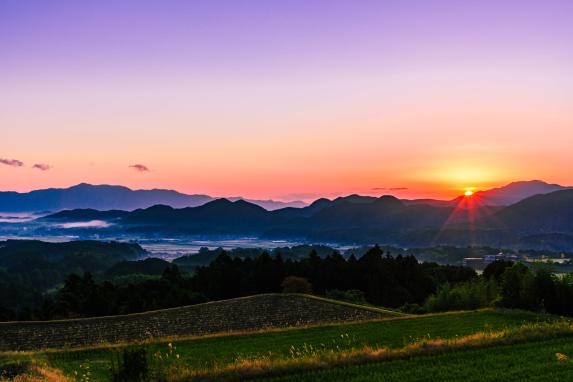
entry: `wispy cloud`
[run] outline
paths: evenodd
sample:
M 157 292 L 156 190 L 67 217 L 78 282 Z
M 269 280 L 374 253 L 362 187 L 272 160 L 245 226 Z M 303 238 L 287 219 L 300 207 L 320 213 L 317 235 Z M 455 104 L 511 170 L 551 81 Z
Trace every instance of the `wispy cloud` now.
M 135 165 L 130 165 L 129 167 L 139 172 L 149 172 L 150 170 L 148 167 L 142 164 L 133 164 Z
M 23 162 L 15 159 L 8 159 L 0 158 L 0 164 L 2 164 L 14 167 L 21 167 L 25 164 Z
M 376 187 L 371 189 L 374 191 L 404 191 L 409 189 L 406 187 Z
M 40 163 L 32 165 L 32 168 L 37 169 L 43 171 L 47 171 L 51 169 L 52 167 L 51 165 Z

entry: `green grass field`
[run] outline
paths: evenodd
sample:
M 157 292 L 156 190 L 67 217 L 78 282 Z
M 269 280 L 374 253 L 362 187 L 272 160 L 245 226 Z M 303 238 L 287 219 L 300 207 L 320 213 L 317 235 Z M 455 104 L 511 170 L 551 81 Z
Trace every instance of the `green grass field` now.
M 391 319 L 369 322 L 346 324 L 330 324 L 317 327 L 292 329 L 259 333 L 173 341 L 182 363 L 191 368 L 207 368 L 234 363 L 237 359 L 254 358 L 268 356 L 288 357 L 293 348 L 300 349 L 306 346 L 341 350 L 345 350 L 367 346 L 379 347 L 383 346 L 397 348 L 424 338 L 455 338 L 486 330 L 494 330 L 519 326 L 525 323 L 540 320 L 539 316 L 527 312 L 483 310 L 478 311 Z M 84 370 L 87 365 L 91 371 L 92 381 L 108 381 L 111 353 L 109 347 L 99 349 L 61 351 L 33 354 L 34 358 L 46 361 L 48 365 L 62 370 L 68 375 Z M 151 352 L 167 350 L 167 342 L 147 344 Z
M 563 353 L 573 358 L 573 338 L 562 339 L 459 352 L 455 352 L 434 356 L 419 357 L 406 360 L 400 360 L 356 366 L 340 367 L 331 369 L 257 380 L 268 382 L 294 382 L 305 381 L 319 382 L 342 381 L 350 382 L 397 381 L 401 382 L 416 381 L 462 381 L 466 382 L 499 381 L 509 382 L 514 381 L 529 381 L 560 382 L 573 380 L 573 361 L 569 360 L 558 361 L 555 353 Z

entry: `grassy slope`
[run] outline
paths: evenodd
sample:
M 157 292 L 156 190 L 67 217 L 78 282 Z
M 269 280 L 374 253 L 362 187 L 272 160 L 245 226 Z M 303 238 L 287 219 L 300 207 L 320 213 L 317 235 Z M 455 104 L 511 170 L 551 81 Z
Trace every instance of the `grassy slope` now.
M 573 356 L 573 341 L 569 338 L 563 339 L 497 347 L 493 348 L 450 353 L 441 355 L 424 357 L 358 366 L 341 367 L 322 371 L 291 375 L 283 377 L 259 379 L 268 382 L 292 382 L 305 381 L 320 382 L 335 381 L 364 382 L 383 381 L 387 382 L 428 381 L 462 381 L 466 382 L 497 381 L 568 381 L 573 380 L 573 361 L 558 361 L 555 353 L 563 353 L 571 357 Z
M 333 324 L 310 328 L 275 331 L 246 335 L 237 335 L 179 341 L 174 341 L 178 352 L 184 360 L 186 365 L 193 367 L 202 367 L 212 365 L 216 362 L 223 364 L 231 363 L 238 358 L 263 356 L 270 353 L 288 356 L 291 346 L 299 347 L 304 344 L 316 346 L 323 344 L 330 347 L 338 346 L 342 349 L 369 345 L 399 347 L 426 336 L 448 338 L 470 334 L 486 329 L 499 329 L 510 326 L 518 326 L 525 322 L 535 321 L 538 317 L 532 313 L 516 312 L 503 312 L 487 310 L 483 311 L 391 319 L 371 322 L 347 324 Z M 95 380 L 106 380 L 110 356 L 110 349 L 101 349 L 45 353 L 39 357 L 47 359 L 50 365 L 62 369 L 68 373 L 79 370 L 81 365 L 89 364 Z M 158 349 L 165 350 L 167 346 L 163 343 L 149 344 L 153 352 Z M 342 334 L 348 334 L 348 338 L 340 339 Z

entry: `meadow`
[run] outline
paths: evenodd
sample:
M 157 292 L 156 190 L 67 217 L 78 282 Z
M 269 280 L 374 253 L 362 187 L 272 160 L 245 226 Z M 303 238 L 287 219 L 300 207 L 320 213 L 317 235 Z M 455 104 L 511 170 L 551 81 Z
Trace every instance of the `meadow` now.
M 169 354 L 188 370 L 211 370 L 224 368 L 246 360 L 269 359 L 287 359 L 302 358 L 326 352 L 338 354 L 355 349 L 384 347 L 398 349 L 413 343 L 430 339 L 453 339 L 485 331 L 493 331 L 519 327 L 524 324 L 550 320 L 551 317 L 526 312 L 488 309 L 479 311 L 450 313 L 419 316 L 409 316 L 397 318 L 355 323 L 328 324 L 315 327 L 286 329 L 234 335 L 217 335 L 203 338 L 175 339 L 144 343 L 149 354 Z M 81 375 L 89 369 L 91 381 L 105 381 L 110 379 L 110 368 L 113 351 L 130 344 L 117 346 L 82 349 L 3 355 L 4 361 L 31 358 L 38 362 L 63 371 L 68 376 Z

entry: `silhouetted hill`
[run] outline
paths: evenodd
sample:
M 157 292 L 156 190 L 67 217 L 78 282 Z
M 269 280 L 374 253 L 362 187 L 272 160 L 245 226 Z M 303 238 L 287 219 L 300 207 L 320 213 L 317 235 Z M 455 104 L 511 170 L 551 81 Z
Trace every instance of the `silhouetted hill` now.
M 70 273 L 82 274 L 86 272 L 96 273 L 102 272 L 111 266 L 121 261 L 138 259 L 148 253 L 138 244 L 130 243 L 95 241 L 75 241 L 60 243 L 53 243 L 34 240 L 8 240 L 0 242 L 0 282 L 26 287 L 30 286 L 38 290 L 51 288 L 63 282 Z M 14 301 L 11 305 L 17 305 L 19 301 Z M 6 301 L 2 301 L 2 305 L 7 305 Z
M 300 201 L 290 201 L 288 202 L 271 200 L 271 199 L 264 200 L 250 199 L 242 197 L 231 197 L 226 199 L 233 201 L 243 200 L 250 203 L 255 204 L 262 207 L 267 210 L 271 211 L 286 208 L 303 208 L 307 206 L 307 203 Z
M 91 210 L 63 212 L 57 216 L 78 220 L 111 220 L 115 223 L 110 230 L 115 233 L 128 232 L 144 234 L 220 236 L 237 237 L 246 236 L 270 239 L 285 239 L 320 242 L 355 243 L 379 243 L 406 247 L 442 244 L 463 246 L 486 245 L 521 247 L 526 242 L 530 248 L 560 250 L 570 250 L 573 246 L 573 190 L 563 190 L 547 194 L 534 196 L 507 207 L 485 205 L 481 195 L 458 198 L 449 206 L 405 202 L 392 196 L 384 196 L 377 198 L 352 195 L 331 200 L 321 198 L 306 208 L 288 208 L 272 211 L 242 200 L 217 199 L 201 206 L 178 209 L 163 205 L 128 212 L 114 211 L 100 212 Z
M 13 212 L 59 211 L 64 209 L 129 210 L 148 207 L 162 203 L 167 203 L 175 207 L 198 206 L 213 199 L 206 195 L 186 195 L 170 190 L 155 189 L 151 190 L 133 190 L 122 186 L 100 185 L 92 185 L 83 183 L 72 187 L 60 189 L 55 188 L 32 191 L 28 193 L 0 192 L 0 211 Z
M 155 206 L 147 209 L 137 210 L 124 217 L 119 221 L 123 224 L 135 226 L 155 226 L 162 229 L 177 232 L 183 232 L 197 234 L 246 234 L 259 232 L 266 226 L 272 223 L 273 219 L 272 213 L 257 205 L 241 200 L 233 202 L 226 199 L 217 199 L 201 206 L 192 208 L 176 209 L 166 206 Z
M 505 186 L 488 190 L 474 192 L 474 198 L 478 200 L 481 205 L 494 206 L 508 206 L 535 195 L 551 193 L 555 191 L 569 189 L 571 188 L 555 184 L 551 184 L 539 180 L 523 181 L 513 182 Z M 411 205 L 427 204 L 438 207 L 452 207 L 458 205 L 463 198 L 463 195 L 451 200 L 419 199 L 407 200 L 403 200 L 404 204 Z
M 216 198 L 206 195 L 189 195 L 170 190 L 159 189 L 145 190 L 132 190 L 126 187 L 109 185 L 92 185 L 83 183 L 69 188 L 55 188 L 32 191 L 27 193 L 7 192 L 0 192 L 0 212 L 26 212 L 59 211 L 69 209 L 121 210 L 131 211 L 137 209 L 146 208 L 160 204 L 167 205 L 175 208 L 194 207 L 202 205 Z M 287 202 L 268 200 L 250 200 L 250 202 L 260 205 L 270 210 L 287 207 L 302 207 L 307 204 L 299 201 Z
M 486 220 L 481 224 L 486 224 L 491 227 L 515 231 L 531 233 L 573 233 L 573 190 L 561 190 L 549 194 L 533 196 L 503 209 Z
M 514 182 L 502 187 L 483 191 L 476 192 L 474 196 L 480 198 L 485 205 L 510 205 L 535 195 L 546 194 L 569 188 L 556 184 L 551 184 L 538 180 L 533 180 L 531 181 L 524 181 Z
M 115 210 L 102 211 L 91 209 L 75 209 L 73 210 L 66 210 L 40 218 L 39 221 L 62 221 L 73 222 L 80 221 L 103 220 L 109 221 L 118 219 L 128 215 L 129 211 Z
M 132 230 L 158 230 L 164 232 L 193 234 L 236 235 L 271 233 L 278 238 L 282 235 L 306 238 L 309 232 L 346 231 L 357 229 L 374 230 L 378 232 L 394 233 L 453 228 L 463 229 L 469 223 L 479 223 L 478 227 L 483 229 L 524 230 L 528 232 L 568 232 L 571 228 L 569 213 L 573 207 L 572 198 L 573 190 L 565 190 L 549 194 L 535 196 L 508 207 L 488 207 L 461 201 L 454 207 L 437 207 L 426 204 L 407 204 L 391 195 L 378 198 L 358 199 L 354 197 L 336 199 L 332 201 L 320 200 L 305 208 L 268 211 L 261 207 L 243 200 L 233 202 L 226 199 L 218 199 L 197 207 L 177 209 L 162 204 L 131 212 L 83 210 L 65 211 L 45 218 L 51 220 L 113 220 L 121 227 Z

